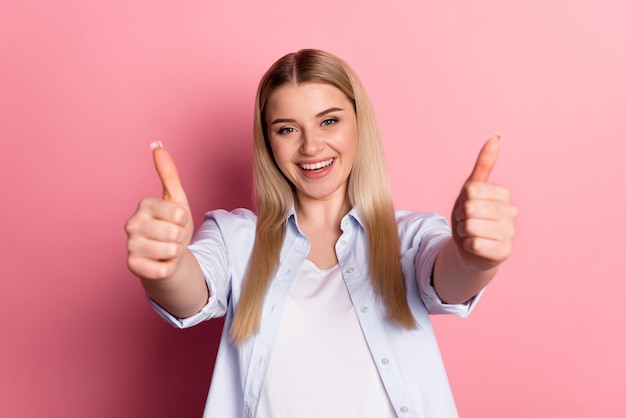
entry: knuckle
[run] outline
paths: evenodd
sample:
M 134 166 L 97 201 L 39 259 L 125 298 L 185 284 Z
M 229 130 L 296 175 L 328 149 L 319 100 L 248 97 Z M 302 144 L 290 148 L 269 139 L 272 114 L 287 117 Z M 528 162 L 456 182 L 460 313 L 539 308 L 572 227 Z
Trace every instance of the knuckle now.
M 470 217 L 471 216 L 475 216 L 477 208 L 475 203 L 469 200 L 464 202 L 463 206 L 463 210 L 466 216 Z
M 470 199 L 474 199 L 477 194 L 477 184 L 474 182 L 468 182 L 465 187 L 465 192 L 469 200 Z
M 141 247 L 140 240 L 136 238 L 132 237 L 127 240 L 127 244 L 126 246 L 129 256 L 133 256 L 137 255 L 140 251 Z
M 471 219 L 467 219 L 464 223 L 464 231 L 467 236 L 474 235 L 476 231 L 476 224 L 475 220 Z
M 147 210 L 150 205 L 150 199 L 146 198 L 139 201 L 137 209 L 137 213 L 139 213 Z
M 179 203 L 175 208 L 172 213 L 172 218 L 173 222 L 183 227 L 189 220 L 191 216 L 188 207 Z
M 181 246 L 179 244 L 173 243 L 168 245 L 167 246 L 166 253 L 166 257 L 167 259 L 171 259 L 175 258 L 179 255 Z
M 127 258 L 127 265 L 130 271 L 133 273 L 137 275 L 143 275 L 143 264 L 142 264 L 140 259 L 131 255 Z
M 178 241 L 179 234 L 178 230 L 179 228 L 175 225 L 169 225 L 166 230 L 165 233 L 165 239 L 168 241 L 174 242 Z
M 134 215 L 133 217 L 129 218 L 125 224 L 124 229 L 126 233 L 129 237 L 134 234 L 137 230 L 138 229 L 137 224 L 138 224 L 136 219 Z
M 134 252 L 135 245 L 133 239 L 128 239 L 126 243 L 126 248 L 129 255 L 129 258 Z
M 155 265 L 153 274 L 154 278 L 159 279 L 163 279 L 169 277 L 170 273 L 170 269 L 168 263 L 160 262 Z
M 172 216 L 174 221 L 180 224 L 185 221 L 184 220 L 186 212 L 183 208 L 179 206 L 174 209 Z
M 469 239 L 465 239 L 463 243 L 466 250 L 471 251 L 469 252 L 476 253 L 480 248 L 480 246 L 477 239 L 471 238 L 467 238 Z

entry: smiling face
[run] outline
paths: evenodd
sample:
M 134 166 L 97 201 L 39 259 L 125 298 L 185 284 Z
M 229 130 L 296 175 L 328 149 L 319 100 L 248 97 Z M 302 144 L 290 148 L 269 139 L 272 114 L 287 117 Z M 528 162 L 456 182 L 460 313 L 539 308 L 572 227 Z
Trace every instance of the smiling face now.
M 308 82 L 300 84 L 289 83 L 277 88 L 269 97 L 265 111 L 265 117 L 268 137 L 276 163 L 281 171 L 295 187 L 297 199 L 302 203 L 309 198 L 317 201 L 339 199 L 343 202 L 346 198 L 347 182 L 355 160 L 358 138 L 356 116 L 352 102 L 345 94 L 332 85 Z

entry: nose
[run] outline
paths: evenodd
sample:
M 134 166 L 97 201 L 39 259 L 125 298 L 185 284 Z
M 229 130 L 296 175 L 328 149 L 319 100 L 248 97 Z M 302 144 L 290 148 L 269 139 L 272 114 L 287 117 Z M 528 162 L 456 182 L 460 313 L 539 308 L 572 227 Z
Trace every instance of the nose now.
M 324 143 L 322 139 L 317 135 L 310 133 L 303 132 L 302 134 L 300 152 L 304 155 L 312 156 L 317 154 L 324 148 Z

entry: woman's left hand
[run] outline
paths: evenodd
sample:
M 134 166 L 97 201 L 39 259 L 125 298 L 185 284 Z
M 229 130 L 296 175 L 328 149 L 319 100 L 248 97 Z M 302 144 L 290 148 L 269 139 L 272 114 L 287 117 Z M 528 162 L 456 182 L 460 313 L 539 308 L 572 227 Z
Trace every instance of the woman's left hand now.
M 472 172 L 463 186 L 454 206 L 451 217 L 453 238 L 459 255 L 464 265 L 474 271 L 482 271 L 496 267 L 503 261 L 508 258 L 512 251 L 512 244 L 518 210 L 511 202 L 509 189 L 489 182 L 489 177 L 497 159 L 501 141 L 499 135 L 495 135 L 485 143 L 478 156 Z

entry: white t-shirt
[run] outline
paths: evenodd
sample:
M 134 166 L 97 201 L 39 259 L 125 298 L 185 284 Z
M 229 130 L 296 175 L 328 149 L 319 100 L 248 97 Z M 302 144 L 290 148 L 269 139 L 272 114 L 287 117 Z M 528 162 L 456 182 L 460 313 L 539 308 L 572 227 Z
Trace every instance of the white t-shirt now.
M 325 271 L 306 259 L 286 302 L 262 389 L 257 418 L 351 417 L 374 418 L 396 417 L 369 350 L 338 265 Z

